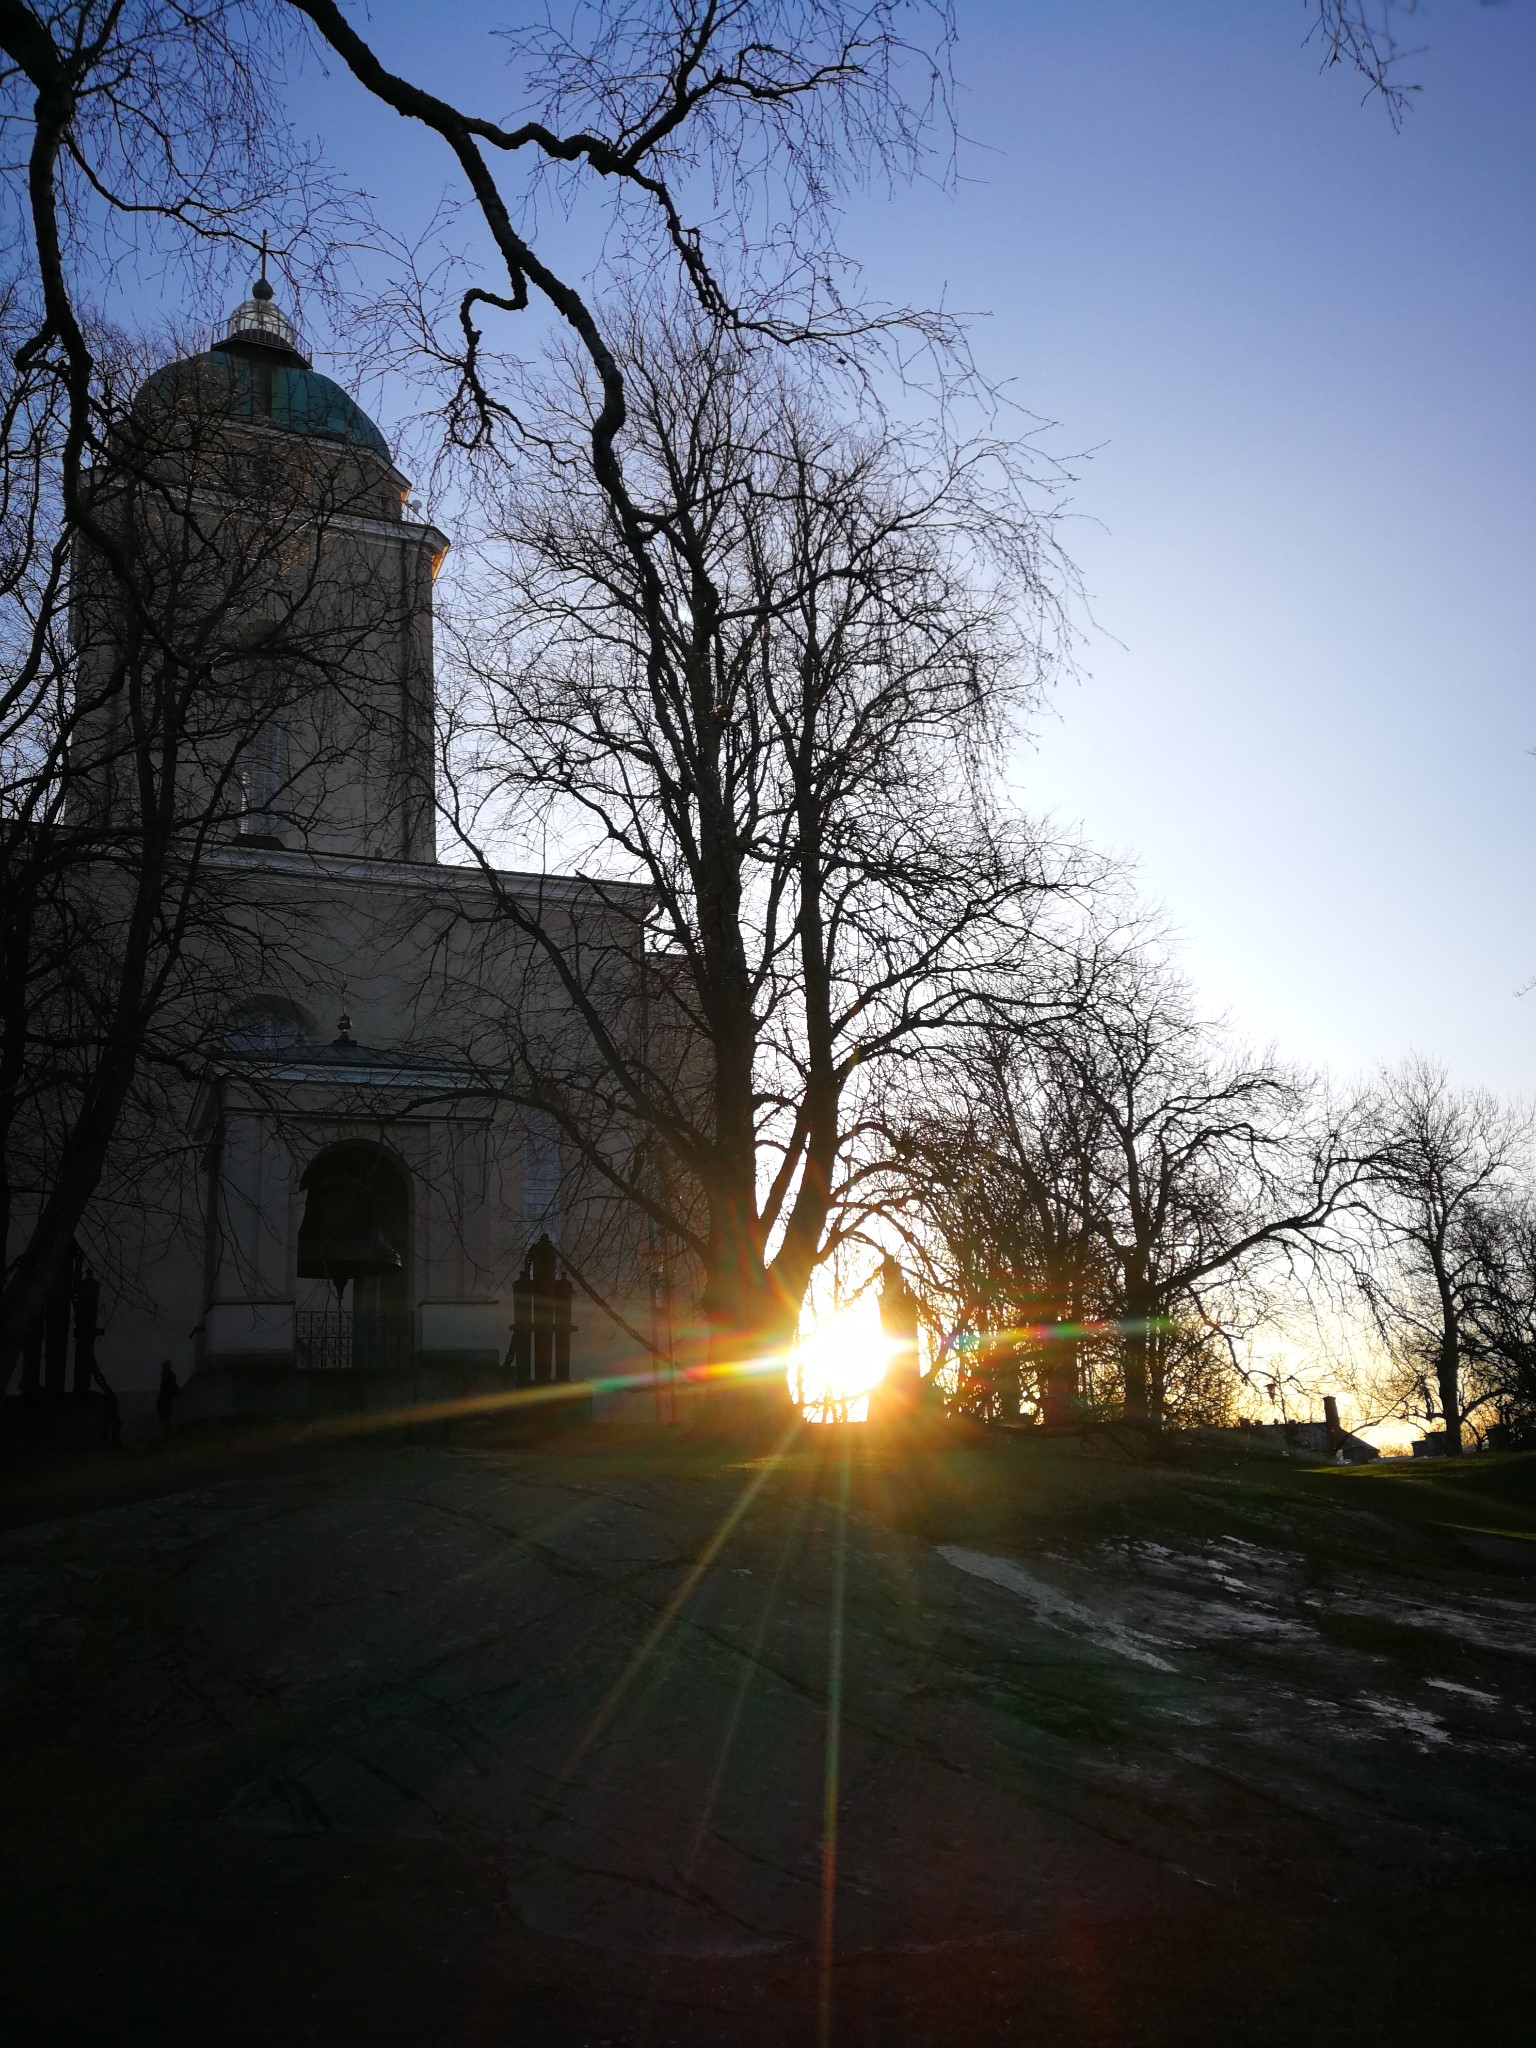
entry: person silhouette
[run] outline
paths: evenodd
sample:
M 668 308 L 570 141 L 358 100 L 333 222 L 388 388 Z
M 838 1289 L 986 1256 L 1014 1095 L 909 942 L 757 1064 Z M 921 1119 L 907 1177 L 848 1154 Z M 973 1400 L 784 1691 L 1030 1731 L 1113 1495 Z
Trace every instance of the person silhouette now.
M 122 1445 L 122 1425 L 120 1404 L 116 1393 L 106 1380 L 99 1367 L 92 1364 L 92 1384 L 105 1396 L 108 1416 L 107 1429 L 107 1445 L 113 1449 Z
M 169 1432 L 172 1421 L 172 1416 L 179 1389 L 179 1383 L 173 1369 L 172 1361 L 168 1358 L 161 1363 L 159 1389 L 156 1402 L 156 1412 L 164 1431 Z
M 888 1362 L 881 1380 L 871 1393 L 868 1420 L 883 1425 L 913 1417 L 921 1407 L 922 1383 L 918 1351 L 919 1304 L 895 1258 L 888 1255 L 882 1262 L 879 1313 Z

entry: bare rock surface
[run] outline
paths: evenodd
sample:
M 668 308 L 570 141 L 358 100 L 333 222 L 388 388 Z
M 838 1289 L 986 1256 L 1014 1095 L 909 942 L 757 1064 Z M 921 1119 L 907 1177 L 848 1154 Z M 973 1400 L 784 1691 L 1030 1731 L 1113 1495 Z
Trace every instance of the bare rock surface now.
M 7 1753 L 6 1823 L 8 1980 L 45 1984 L 52 2039 L 103 2039 L 103 2009 L 143 2014 L 149 2039 L 204 2039 L 216 2005 L 223 2039 L 419 2039 L 429 1983 L 444 2041 L 811 2039 L 812 2007 L 839 1983 L 840 2039 L 1206 2039 L 1085 2003 L 1041 2034 L 1061 1951 L 1148 1924 L 1197 1927 L 1276 1909 L 1342 1913 L 1384 1897 L 1526 1898 L 1536 1859 L 1536 1605 L 1528 1577 L 1328 1563 L 1276 1540 L 1108 1538 L 1014 1550 L 937 1540 L 823 1459 L 587 1472 L 580 1458 L 420 1447 L 356 1450 L 0 1535 L 0 1717 Z M 1033 1954 L 1034 1996 L 1011 2005 L 1004 1977 Z M 923 1968 L 925 1990 L 886 2014 L 880 2000 Z M 967 1987 L 994 2018 L 963 2023 Z M 877 1958 L 883 1991 L 851 1988 Z

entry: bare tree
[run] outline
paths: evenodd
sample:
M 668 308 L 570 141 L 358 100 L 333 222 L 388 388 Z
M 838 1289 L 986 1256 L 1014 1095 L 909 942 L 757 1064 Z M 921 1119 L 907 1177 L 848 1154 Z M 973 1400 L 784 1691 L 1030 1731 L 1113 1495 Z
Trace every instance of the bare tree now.
M 451 331 L 423 337 L 453 378 L 452 438 L 480 453 L 522 436 L 519 382 L 500 383 L 485 324 L 541 303 L 569 335 L 592 382 L 581 456 L 607 507 L 645 623 L 649 691 L 662 690 L 673 593 L 647 512 L 625 478 L 626 368 L 594 289 L 560 241 L 532 228 L 537 201 L 589 188 L 613 199 L 617 230 L 599 275 L 648 270 L 663 252 L 702 315 L 722 334 L 845 352 L 892 327 L 944 341 L 949 324 L 852 304 L 833 228 L 837 195 L 852 179 L 914 175 L 946 141 L 950 11 L 936 0 L 670 0 L 640 7 L 607 0 L 564 25 L 513 26 L 506 39 L 523 108 L 509 124 L 454 106 L 389 70 L 331 0 L 218 1 L 193 13 L 161 0 L 90 0 L 70 7 L 0 0 L 0 111 L 26 172 L 5 188 L 16 263 L 2 294 L 10 341 L 4 512 L 10 609 L 5 740 L 18 858 L 66 868 L 63 789 L 84 715 L 60 632 L 76 563 L 89 557 L 167 682 L 138 754 L 141 839 L 134 860 L 137 931 L 180 932 L 164 828 L 180 785 L 164 760 L 198 753 L 167 722 L 192 708 L 171 681 L 184 657 L 133 583 L 144 567 L 128 555 L 97 488 L 122 418 L 93 303 L 115 259 L 151 255 L 188 279 L 275 223 L 290 266 L 323 275 L 335 199 L 283 123 L 276 101 L 300 16 L 382 105 L 440 136 L 495 247 L 498 273 L 456 291 Z M 44 1237 L 61 1242 L 142 1067 L 133 1042 L 165 988 L 135 967 L 95 1007 L 116 1020 L 72 1169 Z M 23 887 L 8 934 L 19 987 L 28 986 L 38 925 Z M 1347 35 L 1353 9 L 1322 10 L 1338 51 L 1364 66 L 1381 45 Z M 34 1264 L 25 1300 L 44 1282 Z
M 190 553 L 163 516 L 188 496 L 188 479 L 159 423 L 131 403 L 145 365 L 102 324 L 96 302 L 116 262 L 149 258 L 191 282 L 230 244 L 255 246 L 255 220 L 301 235 L 322 192 L 303 151 L 292 147 L 270 89 L 281 68 L 262 13 L 219 1 L 195 14 L 157 0 L 35 7 L 0 5 L 0 117 L 23 173 L 4 182 L 3 389 L 0 393 L 0 775 L 0 955 L 0 1112 L 6 1264 L 0 1310 L 6 1378 L 72 1245 L 136 1092 L 149 1081 L 144 1031 L 169 998 L 202 895 L 201 852 L 232 818 L 248 741 L 273 721 L 252 696 L 250 627 L 239 689 L 218 697 L 208 621 L 252 608 L 255 584 L 276 580 L 270 542 L 237 570 L 228 514 L 201 517 L 203 547 Z M 215 560 L 226 587 L 217 599 L 207 587 Z
M 642 885 L 645 906 L 625 912 L 615 886 L 612 945 L 649 960 L 645 1027 L 615 1032 L 598 992 L 612 963 L 555 916 L 507 900 L 494 945 L 523 944 L 583 1021 L 579 1045 L 536 1041 L 537 1003 L 509 1022 L 523 1086 L 699 1266 L 711 1357 L 720 1365 L 790 1336 L 812 1271 L 852 1226 L 882 1074 L 917 1059 L 993 988 L 1015 985 L 1052 886 L 1044 849 L 997 804 L 992 777 L 1002 736 L 1036 689 L 1058 615 L 1050 540 L 1015 450 L 842 425 L 806 387 L 700 323 L 634 325 L 621 360 L 632 403 L 627 462 L 646 534 L 644 568 L 579 456 L 590 414 L 561 408 L 568 385 L 559 375 L 537 436 L 545 461 L 507 508 L 503 570 L 475 592 L 461 653 L 468 689 L 447 754 L 457 832 L 479 859 L 532 827 L 586 873 Z M 628 1124 L 642 1165 L 617 1163 L 611 1134 Z
M 620 274 L 653 278 L 666 265 L 706 317 L 731 329 L 786 341 L 820 340 L 838 347 L 883 322 L 845 299 L 850 269 L 833 233 L 837 198 L 850 183 L 911 177 L 948 145 L 948 56 L 955 29 L 947 0 L 599 0 L 556 21 L 542 10 L 518 9 L 497 33 L 518 115 L 502 121 L 450 102 L 390 68 L 332 0 L 285 0 L 382 105 L 440 138 L 494 249 L 500 277 L 464 283 L 450 305 L 455 339 L 440 333 L 435 352 L 460 381 L 456 423 L 471 443 L 518 423 L 494 385 L 484 321 L 542 307 L 567 329 L 603 391 L 590 426 L 594 471 L 621 510 L 624 500 L 616 447 L 626 416 L 621 366 L 608 344 L 600 287 Z M 535 229 L 540 198 L 568 200 L 581 189 L 603 197 L 613 231 L 596 290 L 572 259 L 563 223 Z
M 1365 1162 L 1354 1112 L 1315 1095 L 1308 1078 L 1267 1055 L 1255 1058 L 1227 1048 L 1195 1011 L 1187 991 L 1153 961 L 1131 959 L 1122 986 L 1097 997 L 1088 1033 L 1065 1050 L 1072 1081 L 1101 1109 L 1106 1129 L 1104 1196 L 1095 1222 L 1118 1276 L 1127 1416 L 1159 1419 L 1168 1383 L 1168 1335 L 1180 1313 L 1222 1330 L 1221 1291 L 1240 1283 L 1252 1288 L 1266 1269 L 1291 1272 L 1357 1198 Z
M 1512 1194 L 1519 1169 L 1528 1165 L 1532 1125 L 1530 1113 L 1481 1089 L 1453 1089 L 1443 1068 L 1415 1057 L 1384 1076 L 1375 1108 L 1371 1206 L 1377 1232 L 1375 1255 L 1361 1266 L 1361 1284 L 1381 1335 L 1414 1384 L 1431 1391 L 1445 1430 L 1446 1452 L 1460 1455 L 1467 1409 L 1464 1377 L 1479 1304 L 1488 1303 L 1489 1259 L 1497 1257 L 1494 1217 Z
M 1476 1264 L 1468 1316 L 1461 1335 L 1464 1367 L 1463 1420 L 1486 1427 L 1490 1412 L 1510 1443 L 1528 1445 L 1536 1434 L 1536 1196 L 1525 1178 L 1470 1209 L 1464 1230 Z
M 1398 36 L 1399 23 L 1418 14 L 1417 0 L 1303 0 L 1313 18 L 1308 37 L 1321 47 L 1323 68 L 1345 67 L 1364 82 L 1364 98 L 1381 97 L 1396 128 L 1400 124 L 1409 96 L 1419 88 L 1402 80 L 1399 68 L 1410 52 L 1404 50 Z
M 8 1326 L 30 1325 L 47 1270 L 72 1233 L 141 1066 L 143 1029 L 167 992 L 146 951 L 170 939 L 163 965 L 178 956 L 200 840 L 181 814 L 180 771 L 209 737 L 176 729 L 179 718 L 209 718 L 190 677 L 207 674 L 207 646 L 188 649 L 111 514 L 100 475 L 126 459 L 122 399 L 102 355 L 92 304 L 117 257 L 152 254 L 186 279 L 232 243 L 254 246 L 256 224 L 279 227 L 290 263 L 322 272 L 335 200 L 288 132 L 276 101 L 300 11 L 224 0 L 194 13 L 156 0 L 37 7 L 0 3 L 0 114 L 26 162 L 26 178 L 7 187 L 16 261 L 3 302 L 10 329 L 5 520 L 14 547 L 6 739 L 13 859 L 80 882 L 86 849 L 64 790 L 92 713 L 61 629 L 85 557 L 159 680 L 154 710 L 130 736 L 118 785 L 139 807 L 131 900 L 117 982 L 94 998 L 113 1056 L 93 1065 L 66 1171 L 63 1152 L 6 1305 Z M 512 223 L 525 210 L 498 190 L 488 166 L 502 157 L 534 172 L 521 197 L 531 200 L 546 177 L 591 178 L 656 222 L 701 304 L 777 335 L 780 314 L 740 305 L 728 307 L 723 271 L 684 220 L 676 193 L 696 171 L 731 172 L 739 196 L 770 170 L 801 227 L 790 270 L 807 266 L 796 334 L 847 329 L 817 298 L 836 265 L 819 229 L 838 179 L 876 161 L 895 170 L 916 160 L 941 69 L 933 59 L 909 103 L 894 3 L 602 8 L 594 40 L 580 47 L 546 25 L 519 40 L 517 58 L 544 114 L 509 132 L 458 114 L 387 75 L 334 7 L 303 10 L 384 102 L 444 134 L 506 262 L 506 289 L 464 294 L 459 364 L 466 403 L 484 428 L 502 417 L 484 379 L 475 319 L 488 308 L 515 309 L 535 290 L 579 339 L 605 388 L 590 447 L 613 504 L 625 499 L 612 448 L 624 405 L 590 307 Z M 35 982 L 41 924 L 24 887 L 9 927 L 14 1018 Z M 19 1023 L 10 1050 L 24 1066 L 36 1039 Z M 120 679 L 84 690 L 127 696 Z M 947 31 L 941 10 L 933 15 L 940 50 Z
M 1093 1222 L 1103 1140 L 1098 1108 L 1054 1071 L 1049 1031 L 1035 1020 L 1027 1037 L 1016 1028 L 983 1028 L 952 1062 L 947 1110 L 930 1102 L 912 1115 L 896 1147 L 907 1198 L 910 1238 L 927 1271 L 930 1314 L 938 1306 L 945 1327 L 936 1346 L 935 1371 L 955 1381 L 954 1400 L 964 1412 L 1007 1418 L 1023 1404 L 1045 1423 L 1067 1422 L 1086 1412 L 1093 1359 L 1114 1354 L 1112 1280 Z
M 197 356 L 145 378 L 137 361 L 114 362 L 98 345 L 98 419 L 117 412 L 100 461 L 82 479 L 82 514 L 59 576 L 16 577 L 0 603 L 17 661 L 0 730 L 0 958 L 0 1208 L 8 1247 L 0 1309 L 9 1372 L 114 1178 L 114 1157 L 135 1183 L 116 1191 L 142 1207 L 160 1160 L 189 1153 L 185 1091 L 227 1022 L 232 991 L 270 979 L 274 954 L 302 942 L 293 917 L 252 911 L 244 871 L 273 846 L 321 846 L 336 790 L 431 773 L 429 757 L 412 764 L 392 689 L 403 619 L 355 560 L 358 517 L 373 517 L 394 473 L 372 457 L 239 418 L 250 371 L 236 357 Z M 48 465 L 11 438 L 11 479 L 41 492 Z M 382 636 L 390 691 L 378 689 Z
M 1269 1285 L 1293 1278 L 1358 1199 L 1365 1158 L 1354 1113 L 1329 1105 L 1307 1078 L 1268 1056 L 1255 1058 L 1228 1047 L 1154 949 L 1134 944 L 1087 950 L 1070 986 L 1025 1029 L 991 1034 L 959 1080 L 967 1117 L 981 1116 L 988 1169 L 978 1211 L 961 1210 L 962 1235 L 948 1259 L 1000 1279 L 1024 1325 L 1024 1362 L 1037 1371 L 1054 1349 L 1048 1321 L 1063 1325 L 1062 1374 L 1101 1365 L 1110 1332 L 1128 1419 L 1159 1423 L 1182 1380 L 1208 1381 L 1213 1343 L 1234 1363 L 1237 1337 L 1262 1310 Z M 937 1211 L 942 1234 L 951 1229 L 952 1197 L 944 1186 Z M 1043 1328 L 1028 1312 L 1035 1299 L 1052 1310 Z

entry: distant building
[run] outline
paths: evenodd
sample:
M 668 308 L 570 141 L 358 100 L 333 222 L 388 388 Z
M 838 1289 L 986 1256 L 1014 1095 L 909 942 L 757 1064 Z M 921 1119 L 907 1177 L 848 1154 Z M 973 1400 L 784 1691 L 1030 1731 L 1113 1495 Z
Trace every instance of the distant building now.
M 1324 1461 L 1357 1464 L 1376 1461 L 1381 1455 L 1378 1447 L 1340 1425 L 1336 1397 L 1326 1396 L 1324 1403 L 1324 1418 L 1313 1421 L 1287 1421 L 1268 1423 L 1243 1422 L 1233 1430 L 1223 1430 L 1218 1434 L 1258 1440 L 1285 1455 L 1294 1453 Z
M 1379 1449 L 1364 1439 L 1326 1420 L 1318 1421 L 1258 1424 L 1258 1432 L 1267 1440 L 1289 1450 L 1300 1451 L 1322 1460 L 1335 1461 L 1342 1451 L 1344 1462 L 1352 1464 L 1371 1462 L 1379 1458 Z

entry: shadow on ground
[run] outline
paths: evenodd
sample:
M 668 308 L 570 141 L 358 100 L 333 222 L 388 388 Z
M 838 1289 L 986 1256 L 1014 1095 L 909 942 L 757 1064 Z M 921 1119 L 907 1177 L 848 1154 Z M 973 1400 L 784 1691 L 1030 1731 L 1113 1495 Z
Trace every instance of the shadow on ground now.
M 1478 1459 L 1457 1470 L 1345 1472 L 1030 1441 L 873 1444 L 854 1433 L 806 1431 L 777 1459 L 590 1431 L 536 1444 L 172 1445 L 61 1479 L 63 1514 L 33 1473 L 0 1540 L 0 1821 L 7 1847 L 0 1931 L 10 2041 L 705 2044 L 1419 2042 L 1528 2019 L 1536 1984 L 1529 1934 L 1536 1862 L 1536 1459 Z

